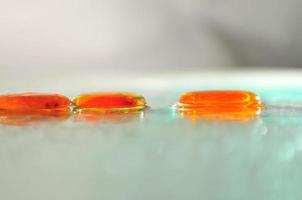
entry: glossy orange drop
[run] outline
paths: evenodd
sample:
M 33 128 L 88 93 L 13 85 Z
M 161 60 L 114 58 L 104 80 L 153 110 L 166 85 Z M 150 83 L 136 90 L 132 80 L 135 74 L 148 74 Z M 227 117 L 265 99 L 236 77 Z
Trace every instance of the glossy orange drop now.
M 18 94 L 0 95 L 0 109 L 1 111 L 18 112 L 24 112 L 26 113 L 37 112 L 41 111 L 42 112 L 56 111 L 69 109 L 70 101 L 67 97 L 57 94 L 50 94 L 30 93 L 24 93 L 22 94 Z
M 22 126 L 31 124 L 39 122 L 50 121 L 62 121 L 68 119 L 70 115 L 70 110 L 69 106 L 71 101 L 66 97 L 61 95 L 55 94 L 49 94 L 27 93 L 22 94 L 0 95 L 0 124 Z
M 73 100 L 73 103 L 76 109 L 94 109 L 108 111 L 122 111 L 137 110 L 141 110 L 145 108 L 146 106 L 146 102 L 144 98 L 142 96 L 130 93 L 92 93 L 90 94 L 84 94 L 77 97 Z
M 176 105 L 176 107 L 180 112 L 182 116 L 190 117 L 193 121 L 199 118 L 201 119 L 212 120 L 216 121 L 219 120 L 232 120 L 247 121 L 256 117 L 260 113 L 264 106 L 262 102 L 258 96 L 253 93 L 246 91 L 235 91 L 202 91 L 190 92 L 186 93 L 181 96 L 179 101 Z

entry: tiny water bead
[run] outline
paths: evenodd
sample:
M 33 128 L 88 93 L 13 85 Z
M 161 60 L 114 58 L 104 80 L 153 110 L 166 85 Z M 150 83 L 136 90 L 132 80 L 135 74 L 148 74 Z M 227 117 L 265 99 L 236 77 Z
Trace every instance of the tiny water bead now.
M 189 92 L 184 94 L 180 97 L 179 101 L 175 106 L 177 110 L 179 110 L 181 115 L 190 118 L 194 121 L 198 118 L 208 120 L 232 120 L 247 121 L 254 118 L 261 113 L 261 111 L 264 107 L 263 103 L 259 97 L 255 94 L 251 92 L 238 90 L 227 90 L 225 91 L 201 91 Z
M 83 94 L 74 98 L 73 103 L 75 107 L 76 111 L 78 109 L 90 109 L 98 111 L 133 111 L 142 110 L 146 108 L 146 102 L 144 97 L 143 96 L 131 93 L 91 93 L 87 94 Z
M 17 111 L 15 112 L 22 111 L 20 112 L 27 111 L 33 112 L 40 111 L 46 111 L 67 110 L 69 109 L 70 101 L 68 98 L 62 95 L 57 94 L 27 93 L 23 93 L 19 94 L 16 94 L 0 95 L 0 110 L 5 111 Z

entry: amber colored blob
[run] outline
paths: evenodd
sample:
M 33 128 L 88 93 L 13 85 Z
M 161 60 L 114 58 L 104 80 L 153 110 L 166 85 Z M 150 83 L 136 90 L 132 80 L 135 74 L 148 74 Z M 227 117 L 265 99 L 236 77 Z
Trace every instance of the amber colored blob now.
M 94 109 L 117 110 L 141 109 L 145 109 L 146 103 L 144 97 L 143 97 L 139 95 L 128 93 L 92 93 L 90 94 L 84 94 L 77 97 L 73 100 L 73 103 L 76 109 L 80 109 L 89 108 Z
M 239 121 L 247 121 L 252 119 L 259 115 L 264 106 L 262 102 L 258 96 L 253 93 L 246 91 L 198 91 L 196 92 L 190 92 L 186 93 L 181 96 L 179 101 L 176 105 L 176 108 L 180 111 L 181 115 L 191 119 L 193 121 L 200 119 L 214 121 L 234 120 Z
M 60 121 L 68 119 L 70 114 L 70 110 L 69 106 L 71 101 L 66 97 L 61 95 L 55 94 L 49 94 L 27 93 L 19 94 L 0 95 L 0 124 L 22 126 L 32 124 L 37 122 L 52 121 Z
M 0 110 L 17 111 L 26 111 L 33 112 L 39 110 L 44 111 L 55 110 L 66 109 L 68 108 L 70 104 L 70 100 L 66 97 L 58 94 L 49 94 L 29 93 L 24 93 L 22 94 L 18 94 L 0 95 Z

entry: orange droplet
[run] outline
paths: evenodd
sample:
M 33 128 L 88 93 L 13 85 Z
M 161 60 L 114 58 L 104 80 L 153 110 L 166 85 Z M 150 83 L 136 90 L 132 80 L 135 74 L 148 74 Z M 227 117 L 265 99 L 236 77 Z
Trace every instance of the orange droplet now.
M 139 95 L 128 93 L 92 93 L 90 94 L 84 94 L 77 97 L 73 100 L 76 109 L 94 109 L 108 111 L 122 111 L 137 110 L 141 110 L 145 108 L 146 106 L 145 98 Z
M 253 93 L 246 91 L 198 91 L 194 92 L 190 92 L 186 93 L 181 96 L 179 101 L 176 105 L 176 107 L 180 112 L 182 116 L 190 117 L 194 121 L 199 118 L 209 120 L 233 120 L 246 121 L 255 118 L 261 111 L 263 107 L 263 104 L 259 97 Z
M 28 114 L 34 112 L 44 112 L 64 110 L 69 109 L 70 101 L 67 97 L 57 94 L 49 94 L 29 93 L 25 93 L 21 94 L 18 94 L 0 95 L 0 110 L 5 111 L 12 112 L 17 112 L 26 113 Z

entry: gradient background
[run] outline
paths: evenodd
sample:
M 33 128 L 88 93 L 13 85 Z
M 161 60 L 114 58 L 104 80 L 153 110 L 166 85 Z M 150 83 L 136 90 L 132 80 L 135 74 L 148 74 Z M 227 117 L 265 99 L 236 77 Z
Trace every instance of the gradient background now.
M 155 72 L 179 70 L 229 68 L 237 66 L 247 66 L 298 67 L 302 65 L 301 9 L 301 0 L 256 0 L 252 1 L 232 0 L 51 0 L 12 0 L 8 1 L 0 0 L 0 67 L 1 77 L 13 76 L 17 73 L 21 73 L 25 76 L 29 76 L 34 73 L 53 74 L 57 71 L 69 74 L 86 71 L 102 74 L 104 70 L 117 73 L 128 73 L 132 71 L 150 71 Z

